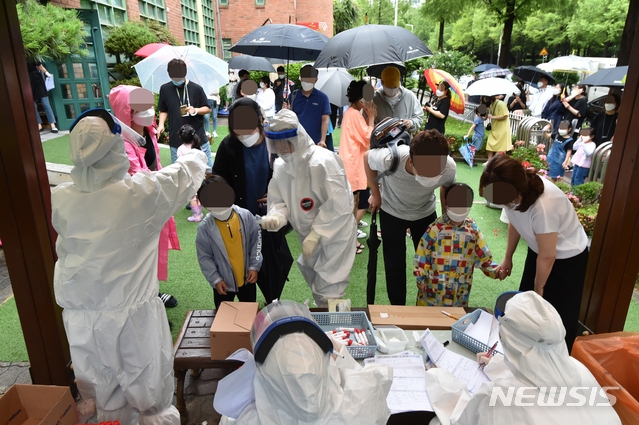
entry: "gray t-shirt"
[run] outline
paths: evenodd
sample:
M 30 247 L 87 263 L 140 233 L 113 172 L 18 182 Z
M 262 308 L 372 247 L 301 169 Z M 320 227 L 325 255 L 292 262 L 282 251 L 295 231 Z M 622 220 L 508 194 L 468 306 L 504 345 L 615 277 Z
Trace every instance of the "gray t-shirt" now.
M 417 182 L 414 175 L 408 173 L 405 168 L 406 162 L 409 157 L 409 146 L 401 145 L 397 147 L 400 160 L 398 168 L 394 174 L 384 177 L 380 181 L 382 204 L 381 208 L 387 213 L 397 218 L 414 221 L 427 217 L 436 210 L 436 198 L 434 191 L 441 186 L 448 186 L 454 183 L 456 178 L 456 163 L 449 155 L 443 174 L 429 180 L 433 183 L 427 187 Z M 371 169 L 380 172 L 387 170 L 392 162 L 392 155 L 390 149 L 386 148 L 369 150 L 368 162 Z

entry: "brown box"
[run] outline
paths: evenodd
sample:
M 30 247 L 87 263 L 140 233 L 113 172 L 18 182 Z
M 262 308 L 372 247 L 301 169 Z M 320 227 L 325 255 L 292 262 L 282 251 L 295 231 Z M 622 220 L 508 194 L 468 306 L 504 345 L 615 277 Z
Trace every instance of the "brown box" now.
M 370 305 L 369 305 L 368 306 L 371 322 L 374 326 L 383 325 L 394 325 L 406 330 L 423 330 L 427 329 L 436 330 L 449 330 L 457 320 L 443 314 L 442 311 L 445 311 L 459 319 L 466 314 L 464 308 L 460 307 L 434 307 L 412 306 Z
M 37 385 L 14 384 L 5 394 L 0 397 L 0 424 L 7 425 L 74 425 L 78 423 L 76 404 L 68 387 Z
M 241 348 L 245 348 L 252 351 L 250 340 L 250 330 L 259 308 L 258 303 L 248 302 L 222 302 L 216 314 L 210 330 L 211 350 L 211 360 L 224 360 L 235 351 Z

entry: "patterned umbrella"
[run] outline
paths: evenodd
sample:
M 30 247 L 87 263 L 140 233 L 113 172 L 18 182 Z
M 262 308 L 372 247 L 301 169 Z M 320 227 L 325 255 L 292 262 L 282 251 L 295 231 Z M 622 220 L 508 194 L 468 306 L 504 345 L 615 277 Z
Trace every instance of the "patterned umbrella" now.
M 446 81 L 450 86 L 451 91 L 450 108 L 453 111 L 459 114 L 463 114 L 465 109 L 464 91 L 462 89 L 459 83 L 449 74 L 443 70 L 435 69 L 425 69 L 424 75 L 428 84 L 433 92 L 435 92 L 439 83 Z
M 479 79 L 482 79 L 496 77 L 504 77 L 513 74 L 510 70 L 498 68 L 494 68 L 496 69 L 491 69 L 486 71 L 479 74 Z

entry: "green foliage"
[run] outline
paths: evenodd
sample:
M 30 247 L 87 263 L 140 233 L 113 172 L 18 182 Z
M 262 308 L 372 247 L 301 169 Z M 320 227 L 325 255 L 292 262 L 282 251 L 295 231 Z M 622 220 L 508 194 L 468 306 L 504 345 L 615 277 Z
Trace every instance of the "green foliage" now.
M 592 205 L 598 203 L 603 189 L 603 184 L 596 182 L 589 182 L 581 185 L 577 186 L 572 189 L 573 194 L 581 200 L 584 205 Z
M 425 59 L 424 62 L 425 68 L 435 68 L 443 70 L 447 72 L 457 79 L 464 75 L 471 73 L 473 68 L 478 64 L 473 56 L 457 51 L 449 51 L 445 50 L 441 52 L 437 52 L 434 56 Z
M 82 56 L 87 56 L 86 44 L 84 39 L 87 35 L 84 29 L 84 24 L 78 17 L 77 11 L 73 9 L 67 9 L 49 4 L 45 6 L 40 4 L 35 0 L 26 0 L 17 4 L 18 15 L 26 59 L 31 62 L 50 60 L 55 61 L 62 61 L 73 55 Z
M 113 88 L 120 85 L 129 85 L 142 87 L 139 78 L 136 76 L 132 76 L 134 77 L 114 81 L 110 83 L 110 88 Z
M 581 208 L 577 210 L 577 216 L 585 231 L 588 236 L 593 236 L 595 227 L 598 209 L 599 205 L 598 204 L 585 207 Z
M 349 29 L 355 27 L 359 18 L 359 9 L 354 0 L 333 0 L 333 9 L 334 35 Z
M 219 93 L 222 104 L 224 104 L 227 97 L 227 85 L 223 85 L 220 89 Z
M 167 27 L 154 20 L 146 20 L 144 22 L 147 27 L 157 38 L 157 42 L 164 43 L 175 46 L 180 45 L 180 43 L 173 35 Z
M 563 83 L 569 85 L 573 85 L 579 82 L 581 78 L 578 73 L 574 72 L 552 72 L 552 74 L 555 79 L 557 83 Z
M 143 22 L 137 21 L 127 21 L 121 26 L 112 28 L 109 32 L 104 44 L 105 52 L 114 56 L 121 55 L 125 57 L 129 62 L 137 59 L 134 55 L 135 52 L 145 45 L 158 42 L 157 36 L 149 30 L 149 29 Z
M 562 190 L 563 193 L 567 194 L 571 192 L 571 190 L 572 190 L 570 185 L 560 180 L 559 180 L 555 182 L 555 185 Z
M 576 5 L 574 14 L 567 24 L 566 28 L 566 32 L 571 41 L 574 46 L 581 47 L 602 46 L 607 43 L 619 44 L 628 11 L 629 0 L 580 0 Z
M 543 156 L 541 151 L 533 147 L 531 148 L 527 148 L 517 143 L 515 144 L 516 148 L 512 152 L 511 156 L 522 161 L 522 165 L 526 168 L 533 168 L 537 171 L 548 170 L 548 165 L 544 155 Z

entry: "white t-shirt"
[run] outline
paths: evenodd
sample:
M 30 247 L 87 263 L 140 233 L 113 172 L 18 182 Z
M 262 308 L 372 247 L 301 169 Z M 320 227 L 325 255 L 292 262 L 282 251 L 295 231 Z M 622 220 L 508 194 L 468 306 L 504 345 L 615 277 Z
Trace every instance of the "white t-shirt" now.
M 515 228 L 535 253 L 539 254 L 539 249 L 536 237 L 537 234 L 558 233 L 556 259 L 568 259 L 580 254 L 587 246 L 588 240 L 585 232 L 572 205 L 564 193 L 553 183 L 544 178 L 541 178 L 544 184 L 544 192 L 526 212 L 520 212 L 512 208 L 504 208 L 509 221 Z
M 439 176 L 432 179 L 432 186 L 426 187 L 417 182 L 414 175 L 408 173 L 405 168 L 406 162 L 409 157 L 409 146 L 401 145 L 397 147 L 399 158 L 399 164 L 397 170 L 394 174 L 383 177 L 380 181 L 380 188 L 382 200 L 382 209 L 387 213 L 395 217 L 409 221 L 415 221 L 431 215 L 436 209 L 436 197 L 433 191 L 442 186 L 449 186 L 455 182 L 456 174 L 456 165 L 454 160 L 449 156 L 443 173 Z M 392 163 L 392 154 L 389 148 L 382 148 L 369 150 L 368 162 L 371 169 L 380 172 L 388 170 Z

